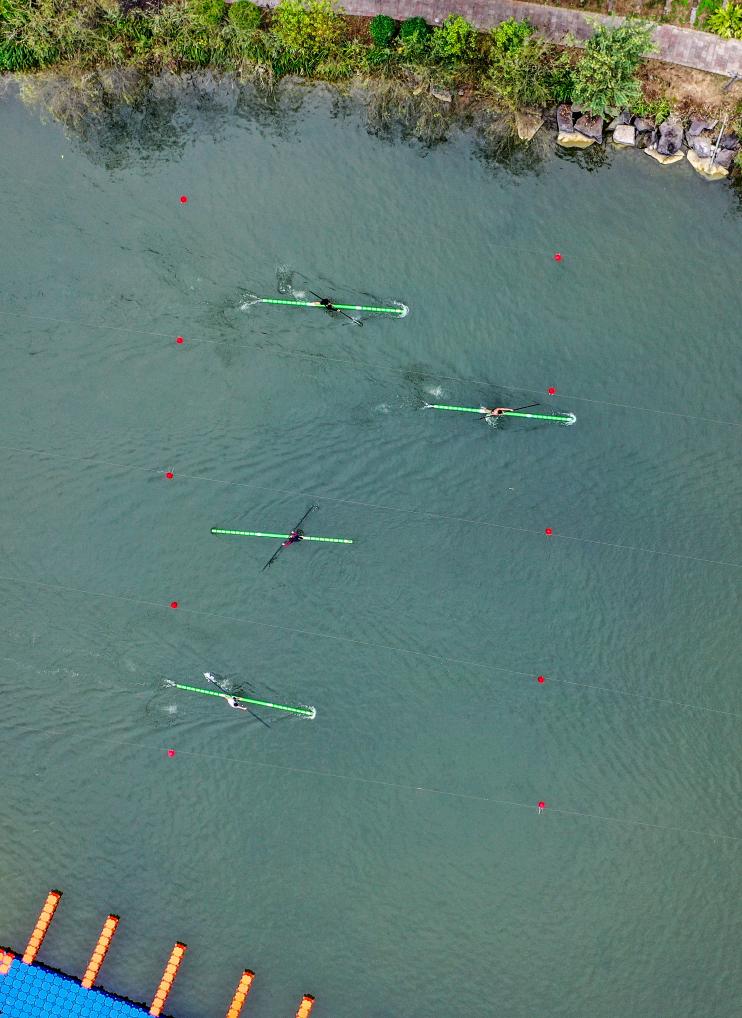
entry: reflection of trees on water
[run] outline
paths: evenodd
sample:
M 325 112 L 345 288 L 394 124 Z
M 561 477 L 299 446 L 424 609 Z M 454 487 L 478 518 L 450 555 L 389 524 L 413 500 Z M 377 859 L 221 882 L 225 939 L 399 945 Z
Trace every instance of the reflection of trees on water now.
M 394 142 L 402 140 L 417 140 L 426 148 L 445 141 L 455 120 L 452 109 L 425 91 L 415 95 L 408 85 L 393 80 L 371 81 L 361 97 L 366 111 L 367 128 L 370 132 L 383 140 Z
M 117 68 L 73 76 L 42 74 L 0 78 L 0 97 L 17 86 L 22 100 L 42 115 L 60 122 L 93 162 L 113 170 L 140 161 L 166 159 L 200 137 L 218 141 L 232 117 L 267 136 L 283 138 L 299 130 L 301 109 L 310 96 L 324 102 L 331 118 L 364 118 L 369 132 L 386 142 L 417 141 L 426 149 L 446 141 L 453 129 L 465 129 L 472 135 L 473 153 L 494 171 L 503 170 L 516 175 L 537 174 L 547 159 L 555 156 L 593 172 L 611 165 L 613 155 L 608 146 L 595 145 L 583 150 L 556 147 L 553 124 L 546 124 L 529 143 L 519 140 L 512 115 L 475 104 L 463 111 L 443 103 L 425 91 L 416 96 L 407 84 L 396 81 L 370 81 L 350 90 L 287 79 L 277 82 L 269 72 L 253 69 L 249 81 L 208 71 L 179 75 L 164 74 L 153 78 L 132 68 Z M 730 183 L 736 200 L 735 212 L 742 214 L 742 171 L 735 170 Z
M 238 81 L 235 77 L 204 72 L 177 76 L 166 74 L 153 78 L 131 69 L 108 69 L 75 77 L 45 74 L 18 78 L 21 99 L 44 117 L 50 117 L 62 124 L 69 136 L 77 140 L 90 161 L 113 170 L 135 162 L 170 157 L 172 153 L 184 150 L 190 142 L 205 137 L 217 142 L 232 117 L 274 136 L 284 135 L 296 126 L 296 117 L 306 93 L 297 89 L 275 88 L 271 80 Z
M 518 136 L 513 116 L 509 113 L 482 110 L 472 117 L 472 127 L 475 135 L 474 154 L 493 171 L 503 170 L 515 175 L 537 174 L 546 160 L 553 155 L 554 142 L 549 132 L 542 128 L 530 142 L 524 142 Z
M 613 153 L 609 149 L 608 145 L 600 145 L 596 144 L 584 149 L 567 149 L 559 148 L 557 153 L 559 158 L 576 163 L 581 168 L 589 172 L 593 172 L 611 166 Z

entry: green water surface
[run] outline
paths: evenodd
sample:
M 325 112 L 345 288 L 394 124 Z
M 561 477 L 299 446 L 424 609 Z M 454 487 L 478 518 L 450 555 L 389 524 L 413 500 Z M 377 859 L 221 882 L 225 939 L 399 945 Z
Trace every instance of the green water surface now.
M 10 91 L 0 105 L 0 337 L 2 342 L 0 592 L 2 747 L 0 942 L 22 948 L 49 887 L 66 892 L 40 960 L 80 975 L 106 912 L 124 917 L 100 981 L 114 991 L 149 1001 L 173 941 L 190 945 L 167 1009 L 180 1018 L 220 1018 L 244 966 L 258 973 L 246 1015 L 292 1016 L 304 991 L 317 995 L 316 1018 L 722 1018 L 739 1014 L 740 793 L 739 590 L 741 218 L 732 190 L 704 182 L 686 166 L 663 169 L 639 152 L 615 152 L 598 168 L 581 155 L 496 161 L 473 134 L 432 149 L 368 132 L 362 109 L 320 90 L 287 89 L 273 102 L 225 89 L 209 98 L 191 90 L 80 137 L 24 108 Z M 197 685 L 205 669 L 262 698 L 316 706 L 317 720 L 281 719 L 269 729 L 213 699 L 164 688 L 164 678 Z M 320 311 L 250 305 L 250 294 L 276 295 L 287 283 L 350 303 L 404 302 L 405 319 L 334 320 Z M 421 409 L 425 401 L 466 405 L 542 403 L 547 412 L 574 412 L 574 427 L 510 421 L 495 429 L 471 416 Z M 210 527 L 286 532 L 315 500 L 308 533 L 353 538 L 353 546 L 299 545 L 261 572 L 276 542 L 210 536 Z

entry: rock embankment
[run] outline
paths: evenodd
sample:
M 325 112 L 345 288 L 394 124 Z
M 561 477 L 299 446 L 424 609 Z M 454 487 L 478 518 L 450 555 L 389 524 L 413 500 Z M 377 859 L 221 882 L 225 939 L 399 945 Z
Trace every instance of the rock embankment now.
M 741 145 L 736 135 L 717 130 L 717 121 L 695 118 L 685 127 L 679 117 L 671 116 L 659 124 L 650 119 L 634 115 L 626 109 L 607 125 L 600 116 L 592 116 L 575 104 L 562 104 L 557 109 L 558 144 L 566 148 L 583 148 L 602 143 L 605 132 L 617 146 L 638 148 L 662 165 L 671 165 L 687 157 L 691 166 L 708 179 L 722 179 L 727 176 Z

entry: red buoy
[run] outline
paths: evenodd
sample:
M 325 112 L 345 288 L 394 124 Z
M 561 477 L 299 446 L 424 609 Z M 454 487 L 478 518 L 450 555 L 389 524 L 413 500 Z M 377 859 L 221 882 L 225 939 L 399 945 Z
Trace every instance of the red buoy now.
M 176 343 L 181 344 L 184 342 L 184 338 L 182 336 L 178 336 L 177 338 L 176 336 Z
M 553 259 L 558 262 L 562 260 L 562 254 L 558 252 L 553 255 Z
M 172 758 L 176 755 L 176 751 L 173 749 L 168 749 L 167 752 L 168 757 Z
M 555 395 L 557 391 L 555 387 L 549 387 L 547 391 L 549 395 Z
M 541 675 L 540 674 L 537 678 L 537 681 L 542 684 L 545 682 L 545 676 Z
M 188 202 L 188 198 L 185 194 L 180 196 L 180 201 L 182 204 L 186 204 Z
M 175 601 L 171 601 L 170 606 L 173 609 L 177 609 L 179 605 L 177 600 L 173 600 Z
M 546 536 L 551 536 L 553 532 L 552 528 L 548 527 L 544 531 Z

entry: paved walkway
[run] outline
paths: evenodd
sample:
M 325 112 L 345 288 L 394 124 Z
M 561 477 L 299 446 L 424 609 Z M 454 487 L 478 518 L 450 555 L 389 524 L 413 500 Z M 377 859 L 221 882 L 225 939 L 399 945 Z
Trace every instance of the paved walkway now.
M 559 42 L 568 32 L 578 39 L 588 38 L 593 31 L 587 18 L 597 18 L 606 23 L 616 23 L 621 20 L 595 14 L 588 15 L 576 10 L 548 6 L 516 0 L 338 0 L 348 14 L 370 16 L 383 12 L 400 21 L 412 16 L 423 16 L 431 25 L 441 21 L 450 13 L 460 14 L 479 29 L 487 30 L 510 17 L 520 20 L 527 18 L 545 35 Z M 731 77 L 735 72 L 742 75 L 742 40 L 725 40 L 708 33 L 661 24 L 654 32 L 654 41 L 659 50 L 654 55 L 657 59 Z

